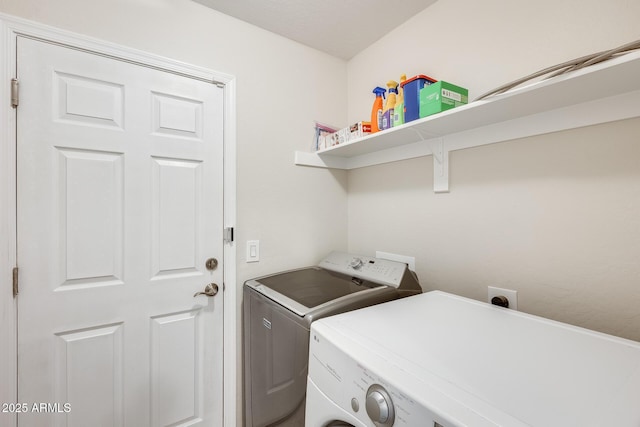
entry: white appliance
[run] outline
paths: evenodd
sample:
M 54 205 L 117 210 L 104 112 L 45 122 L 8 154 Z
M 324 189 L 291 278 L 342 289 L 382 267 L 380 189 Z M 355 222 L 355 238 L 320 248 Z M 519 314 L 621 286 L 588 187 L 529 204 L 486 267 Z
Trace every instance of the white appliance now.
M 334 425 L 387 427 L 394 426 L 455 427 L 462 426 L 477 427 L 494 426 L 585 427 L 594 426 L 640 427 L 640 343 L 611 336 L 440 292 L 435 291 L 319 320 L 311 325 L 309 369 L 307 392 L 306 427 L 317 427 Z

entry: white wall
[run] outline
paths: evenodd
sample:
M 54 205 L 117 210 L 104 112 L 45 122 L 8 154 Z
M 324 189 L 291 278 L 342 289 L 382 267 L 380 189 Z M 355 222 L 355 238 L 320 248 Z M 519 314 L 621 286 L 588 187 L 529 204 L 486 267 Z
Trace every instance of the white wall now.
M 397 80 L 403 72 L 409 77 L 423 73 L 468 88 L 472 99 L 498 86 L 551 65 L 640 39 L 640 27 L 636 24 L 640 11 L 640 3 L 636 0 L 564 0 L 560 1 L 544 0 L 533 2 L 521 0 L 440 0 L 350 60 L 348 66 L 349 122 L 369 119 L 373 100 L 372 89 L 377 85 L 384 86 L 389 79 Z
M 416 256 L 417 272 L 425 289 L 439 289 L 485 301 L 489 285 L 519 290 L 518 309 L 528 312 L 640 341 L 640 127 L 640 119 L 635 119 L 450 153 L 450 194 L 432 193 L 432 159 L 428 157 L 350 171 L 348 175 L 349 251 L 372 254 L 376 249 Z M 471 99 L 501 84 L 559 62 L 640 39 L 640 2 L 621 0 L 612 1 L 544 0 L 533 2 L 502 0 L 441 0 L 348 62 L 349 122 L 367 119 L 373 99 L 372 88 L 400 75 L 426 74 L 470 88 Z
M 347 115 L 345 102 L 336 102 L 336 94 L 346 94 L 346 62 L 216 12 L 190 0 L 0 0 L 0 12 L 6 13 L 233 75 L 237 77 L 237 199 L 238 295 L 244 281 L 252 277 L 289 268 L 315 264 L 332 249 L 346 249 L 346 172 L 294 167 L 293 156 L 294 150 L 309 150 L 312 140 L 314 119 L 344 127 Z M 248 239 L 259 239 L 261 243 L 260 263 L 246 264 L 244 246 Z
M 293 163 L 293 150 L 307 150 L 311 147 L 314 119 L 341 126 L 346 124 L 346 107 L 335 99 L 337 93 L 346 93 L 346 62 L 216 12 L 190 0 L 116 0 L 87 2 L 80 0 L 0 0 L 0 11 L 230 74 L 237 76 L 238 222 L 238 248 L 242 247 L 246 239 L 261 239 L 261 263 L 249 265 L 244 263 L 244 251 L 239 251 L 239 277 L 242 281 L 254 275 L 307 263 L 315 263 L 332 247 L 346 248 L 346 182 L 344 173 L 295 167 Z

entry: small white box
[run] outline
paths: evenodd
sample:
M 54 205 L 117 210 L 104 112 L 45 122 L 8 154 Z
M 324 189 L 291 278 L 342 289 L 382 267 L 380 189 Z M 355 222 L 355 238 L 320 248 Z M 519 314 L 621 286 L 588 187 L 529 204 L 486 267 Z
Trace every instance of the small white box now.
M 348 140 L 349 141 L 361 138 L 365 136 L 370 135 L 371 131 L 371 126 L 370 122 L 365 122 L 361 121 L 354 124 L 349 127 Z

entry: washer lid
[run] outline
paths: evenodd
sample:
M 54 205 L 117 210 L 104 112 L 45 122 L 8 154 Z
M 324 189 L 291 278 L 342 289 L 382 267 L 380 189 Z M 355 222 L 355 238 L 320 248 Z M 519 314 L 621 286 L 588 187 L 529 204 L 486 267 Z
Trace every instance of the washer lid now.
M 363 281 L 355 282 L 350 277 L 314 267 L 302 269 L 264 277 L 256 280 L 260 285 L 252 286 L 260 292 L 282 304 L 287 305 L 287 301 L 268 291 L 272 290 L 301 306 L 289 308 L 301 315 L 305 314 L 312 309 L 321 305 L 345 296 L 382 286 Z

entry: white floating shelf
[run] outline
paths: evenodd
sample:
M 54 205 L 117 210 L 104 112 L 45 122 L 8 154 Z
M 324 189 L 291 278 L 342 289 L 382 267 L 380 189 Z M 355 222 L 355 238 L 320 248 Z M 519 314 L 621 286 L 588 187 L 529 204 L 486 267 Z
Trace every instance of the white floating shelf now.
M 630 118 L 640 116 L 640 52 L 633 52 L 609 61 L 512 90 L 507 93 L 472 103 L 317 152 L 295 152 L 295 165 L 343 169 L 352 169 L 429 155 L 434 155 L 434 192 L 448 192 L 448 155 L 450 151 Z

